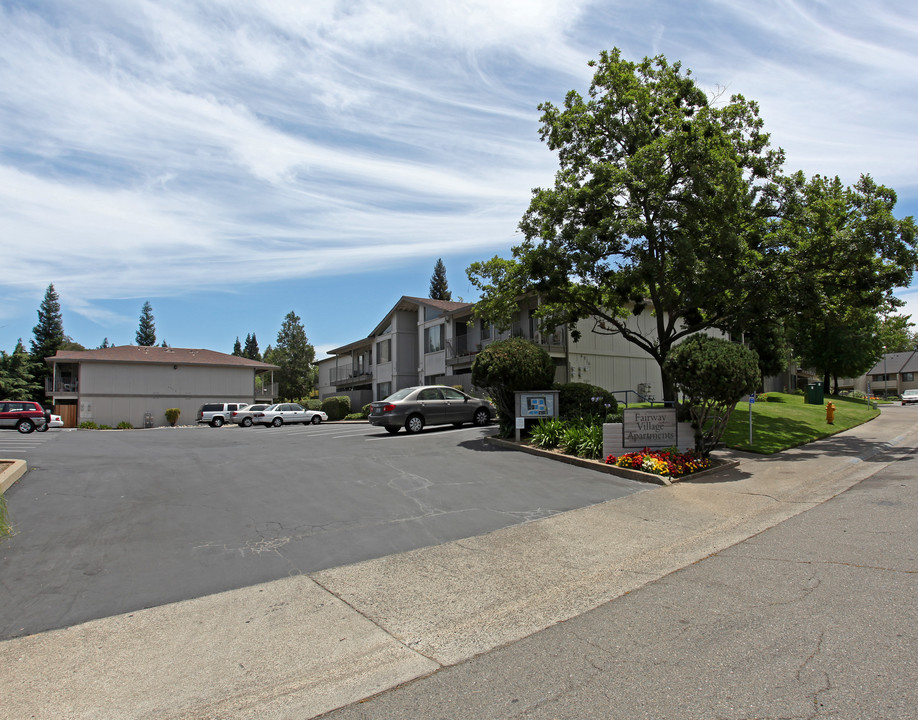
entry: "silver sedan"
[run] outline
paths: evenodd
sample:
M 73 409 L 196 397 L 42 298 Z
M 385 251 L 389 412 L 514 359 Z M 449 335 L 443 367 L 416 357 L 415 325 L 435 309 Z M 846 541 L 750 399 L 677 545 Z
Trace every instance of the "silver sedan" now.
M 252 423 L 267 426 L 279 427 L 284 424 L 295 423 L 307 423 L 318 424 L 328 419 L 327 414 L 321 411 L 309 410 L 296 403 L 279 403 L 267 407 L 263 410 L 254 413 L 252 417 Z

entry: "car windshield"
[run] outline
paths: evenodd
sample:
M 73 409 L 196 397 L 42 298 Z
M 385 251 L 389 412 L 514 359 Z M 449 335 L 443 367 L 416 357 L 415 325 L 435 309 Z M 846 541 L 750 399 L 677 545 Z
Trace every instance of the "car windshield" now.
M 397 391 L 386 398 L 385 397 L 385 401 L 394 401 L 401 400 L 405 398 L 410 394 L 418 388 L 410 387 L 412 388 L 405 388 L 401 390 Z

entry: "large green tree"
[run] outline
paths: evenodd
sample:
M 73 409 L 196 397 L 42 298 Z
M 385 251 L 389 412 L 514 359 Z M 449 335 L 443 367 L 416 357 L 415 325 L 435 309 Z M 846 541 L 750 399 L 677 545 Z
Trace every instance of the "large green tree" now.
M 149 301 L 145 301 L 142 307 L 142 311 L 139 320 L 139 326 L 135 337 L 138 346 L 154 346 L 156 343 L 156 338 L 154 318 L 152 311 L 152 307 Z
M 918 349 L 918 335 L 914 330 L 915 324 L 911 322 L 911 316 L 895 314 L 886 314 L 881 320 L 877 338 L 878 345 L 883 352 L 892 353 L 913 351 Z
M 314 365 L 315 349 L 309 342 L 300 318 L 292 310 L 286 316 L 277 337 L 276 345 L 271 351 L 269 362 L 280 367 L 276 374 L 279 387 L 279 395 L 282 400 L 297 400 L 307 397 L 313 389 L 317 376 L 317 369 Z
M 679 63 L 670 64 L 661 56 L 636 63 L 624 60 L 617 49 L 600 55 L 587 97 L 571 90 L 561 108 L 543 103 L 541 137 L 558 156 L 560 165 L 553 188 L 537 188 L 519 226 L 525 238 L 508 261 L 498 257 L 469 267 L 469 278 L 483 294 L 477 312 L 506 329 L 522 293 L 536 293 L 543 299 L 538 312 L 546 327 L 595 317 L 595 332 L 618 334 L 648 353 L 661 366 L 664 399 L 673 400 L 676 394 L 663 362 L 672 348 L 686 336 L 711 327 L 731 327 L 740 320 L 749 297 L 768 290 L 767 267 L 770 262 L 765 221 L 772 211 L 773 185 L 784 154 L 770 148 L 756 104 L 738 96 L 714 103 Z M 644 311 L 652 314 L 654 320 L 640 329 L 629 318 Z
M 782 258 L 785 268 L 786 287 L 783 292 L 791 309 L 788 322 L 792 344 L 803 365 L 823 373 L 825 391 L 829 392 L 831 378 L 856 376 L 868 371 L 882 353 L 881 318 L 902 304 L 893 294 L 895 288 L 908 286 L 918 263 L 915 224 L 912 217 L 897 219 L 894 214 L 897 193 L 864 175 L 852 186 L 845 186 L 838 177 L 815 176 L 809 179 L 800 171 L 783 180 L 780 215 L 774 236 L 784 250 Z

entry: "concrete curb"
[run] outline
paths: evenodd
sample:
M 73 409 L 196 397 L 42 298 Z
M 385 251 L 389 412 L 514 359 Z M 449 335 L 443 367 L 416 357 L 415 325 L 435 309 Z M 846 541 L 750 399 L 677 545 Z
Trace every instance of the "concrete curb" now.
M 739 466 L 739 461 L 734 459 L 727 459 L 712 458 L 716 465 L 707 469 L 691 475 L 673 479 L 666 477 L 606 464 L 601 461 L 581 458 L 547 450 L 495 437 L 487 437 L 486 442 L 497 446 L 530 454 L 624 478 L 661 485 L 668 486 L 676 482 L 686 481 L 708 476 Z
M 27 467 L 26 461 L 14 459 L 0 459 L 0 490 L 0 494 L 2 494 L 25 474 Z

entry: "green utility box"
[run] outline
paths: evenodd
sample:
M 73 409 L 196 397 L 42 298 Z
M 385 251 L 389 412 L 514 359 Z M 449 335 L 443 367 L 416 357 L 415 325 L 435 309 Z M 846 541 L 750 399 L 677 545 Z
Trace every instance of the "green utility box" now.
M 822 383 L 813 383 L 806 386 L 805 404 L 824 405 L 824 389 Z

